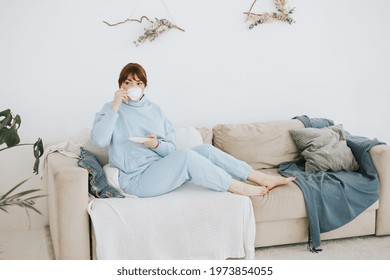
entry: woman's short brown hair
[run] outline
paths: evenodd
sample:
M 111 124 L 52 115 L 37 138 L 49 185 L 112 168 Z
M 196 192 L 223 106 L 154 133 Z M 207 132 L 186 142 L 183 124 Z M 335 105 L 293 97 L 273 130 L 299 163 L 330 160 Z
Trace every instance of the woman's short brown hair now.
M 119 85 L 120 88 L 123 83 L 124 83 L 129 76 L 133 77 L 133 79 L 135 75 L 139 79 L 144 83 L 145 87 L 147 86 L 147 77 L 145 69 L 139 64 L 135 63 L 129 63 L 121 70 L 118 81 Z

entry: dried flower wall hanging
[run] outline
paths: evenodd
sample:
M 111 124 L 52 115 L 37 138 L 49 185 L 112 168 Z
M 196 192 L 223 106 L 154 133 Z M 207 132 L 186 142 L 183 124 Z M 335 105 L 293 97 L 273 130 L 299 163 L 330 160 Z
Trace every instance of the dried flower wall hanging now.
M 176 29 L 180 31 L 185 32 L 185 30 L 181 28 L 168 19 L 162 18 L 161 19 L 155 18 L 155 20 L 150 20 L 147 16 L 143 16 L 139 19 L 129 17 L 123 21 L 115 23 L 109 23 L 106 21 L 102 21 L 109 26 L 115 26 L 129 22 L 136 22 L 143 23 L 144 18 L 149 25 L 144 28 L 144 33 L 138 37 L 138 39 L 132 42 L 137 46 L 147 41 L 152 42 L 158 37 L 164 33 L 172 29 Z M 163 0 L 161 0 L 169 15 L 170 14 Z M 137 8 L 139 0 L 136 5 Z M 134 13 L 135 7 L 133 11 Z
M 270 13 L 253 13 L 252 10 L 257 0 L 254 0 L 248 12 L 243 12 L 245 13 L 247 21 L 248 20 L 253 22 L 249 25 L 249 29 L 253 29 L 257 25 L 273 21 L 279 21 L 286 22 L 290 24 L 294 23 L 295 22 L 291 16 L 293 13 L 295 8 L 285 8 L 286 0 L 274 0 L 275 3 L 274 3 L 277 11 Z

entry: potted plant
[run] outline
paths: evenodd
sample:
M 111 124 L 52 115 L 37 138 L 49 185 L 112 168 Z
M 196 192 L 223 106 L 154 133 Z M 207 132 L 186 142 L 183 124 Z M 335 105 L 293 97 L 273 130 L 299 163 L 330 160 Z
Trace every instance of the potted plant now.
M 10 109 L 5 110 L 0 112 L 0 152 L 15 147 L 29 145 L 33 146 L 33 154 L 35 158 L 35 162 L 33 168 L 33 175 L 10 188 L 11 189 L 3 194 L 0 193 L 0 210 L 4 212 L 8 213 L 8 207 L 17 206 L 24 208 L 30 221 L 30 216 L 28 210 L 32 210 L 39 214 L 43 214 L 34 206 L 36 199 L 47 196 L 45 195 L 39 195 L 35 194 L 41 189 L 33 189 L 17 192 L 18 188 L 33 177 L 39 173 L 39 159 L 42 155 L 44 150 L 42 140 L 40 137 L 35 143 L 30 143 L 20 144 L 20 139 L 18 134 L 18 130 L 21 123 L 21 119 L 19 115 L 13 115 Z

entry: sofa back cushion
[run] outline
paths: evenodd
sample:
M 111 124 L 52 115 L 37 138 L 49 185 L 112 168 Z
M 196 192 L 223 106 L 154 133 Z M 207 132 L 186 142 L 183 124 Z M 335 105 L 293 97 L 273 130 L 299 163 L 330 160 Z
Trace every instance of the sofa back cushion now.
M 289 130 L 293 129 L 304 128 L 303 122 L 297 120 L 280 121 L 260 122 L 243 124 L 219 124 L 213 128 L 213 145 L 235 157 L 248 163 L 252 168 L 257 169 L 272 168 L 276 167 L 283 162 L 296 160 L 299 156 L 299 152 L 290 134 Z
M 182 127 L 180 128 L 176 128 L 176 141 L 177 149 L 189 149 L 196 146 L 203 144 L 203 141 L 201 133 L 196 128 L 192 127 Z

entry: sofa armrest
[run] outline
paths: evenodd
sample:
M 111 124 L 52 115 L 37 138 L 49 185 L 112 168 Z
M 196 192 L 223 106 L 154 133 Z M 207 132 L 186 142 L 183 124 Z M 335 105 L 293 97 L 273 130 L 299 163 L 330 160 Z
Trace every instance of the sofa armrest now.
M 55 255 L 56 259 L 70 259 L 74 260 L 83 259 L 90 259 L 90 226 L 87 208 L 89 200 L 88 189 L 88 174 L 86 170 L 78 166 L 77 159 L 67 157 L 59 153 L 53 153 L 48 155 L 47 161 L 46 180 L 48 191 L 49 222 Z
M 379 179 L 380 184 L 379 197 L 379 207 L 377 211 L 376 224 L 376 235 L 386 235 L 390 234 L 390 146 L 386 145 L 377 145 L 370 150 L 370 154 L 377 171 Z

